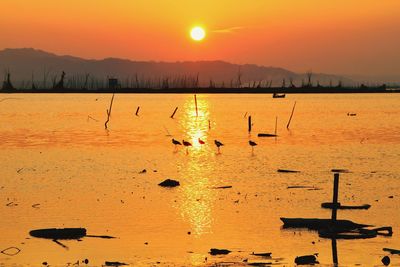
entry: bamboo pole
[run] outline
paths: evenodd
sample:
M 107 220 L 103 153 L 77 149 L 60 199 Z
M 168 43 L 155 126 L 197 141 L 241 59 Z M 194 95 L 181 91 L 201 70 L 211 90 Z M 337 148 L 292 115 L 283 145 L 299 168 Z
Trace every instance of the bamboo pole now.
M 248 132 L 250 133 L 251 132 L 252 124 L 251 120 L 251 116 L 249 116 L 248 119 Z
M 197 97 L 195 93 L 194 98 L 195 102 L 196 116 L 197 118 L 198 116 L 198 112 Z
M 106 131 L 108 129 L 108 125 L 107 125 L 109 121 L 111 114 L 112 108 L 114 97 L 114 93 L 113 93 L 110 104 L 109 109 L 106 110 L 107 114 L 107 119 L 105 123 L 105 127 Z
M 289 120 L 287 124 L 287 128 L 288 130 L 293 116 L 296 104 L 296 102 L 295 100 L 294 106 L 293 106 L 291 114 Z
M 339 181 L 339 173 L 335 173 L 334 176 L 334 182 L 333 193 L 332 210 L 332 214 L 331 218 L 333 222 L 336 222 L 337 218 L 337 209 L 339 204 L 338 203 L 338 199 Z
M 174 119 L 173 118 L 178 109 L 178 107 L 176 107 L 174 111 L 170 117 L 170 118 Z
M 276 137 L 277 134 L 277 126 L 278 118 L 276 115 L 275 126 L 275 132 L 274 133 Z

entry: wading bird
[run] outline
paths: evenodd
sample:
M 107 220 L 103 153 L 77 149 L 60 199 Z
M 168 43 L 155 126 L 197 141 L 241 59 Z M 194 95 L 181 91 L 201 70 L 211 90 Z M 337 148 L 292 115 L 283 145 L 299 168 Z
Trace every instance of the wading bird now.
M 220 152 L 220 147 L 223 146 L 224 146 L 224 144 L 217 140 L 214 140 L 215 145 L 217 146 L 218 152 L 219 154 Z
M 257 145 L 258 144 L 253 141 L 249 140 L 249 144 L 252 148 L 252 154 L 254 151 L 254 147 L 257 146 Z
M 182 142 L 183 144 L 186 148 L 186 152 L 188 155 L 188 147 L 193 145 L 191 143 L 184 140 Z
M 177 140 L 173 139 L 172 140 L 173 145 L 174 144 L 176 150 L 178 145 L 183 145 Z

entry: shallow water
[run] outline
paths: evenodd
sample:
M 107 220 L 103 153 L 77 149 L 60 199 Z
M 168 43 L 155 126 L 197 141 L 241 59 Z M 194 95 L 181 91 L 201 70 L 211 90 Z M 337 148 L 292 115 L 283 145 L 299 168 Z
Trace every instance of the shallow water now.
M 345 205 L 370 203 L 372 207 L 367 211 L 339 211 L 338 218 L 382 226 L 393 226 L 394 236 L 362 240 L 337 240 L 337 247 L 340 266 L 379 265 L 382 257 L 387 254 L 382 248 L 387 247 L 400 249 L 398 234 L 400 229 L 400 165 L 400 94 L 323 95 L 289 95 L 284 99 L 272 99 L 270 95 L 197 95 L 199 117 L 196 114 L 193 95 L 116 95 L 108 128 L 103 129 L 111 94 L 73 95 L 0 94 L 0 99 L 9 98 L 0 102 L 0 158 L 1 166 L 0 195 L 0 250 L 12 246 L 20 248 L 21 252 L 14 256 L 0 255 L 0 265 L 24 265 L 39 266 L 45 261 L 54 266 L 62 266 L 89 258 L 89 265 L 98 266 L 107 261 L 121 261 L 137 266 L 206 266 L 226 262 L 244 265 L 243 260 L 272 262 L 281 265 L 292 266 L 296 256 L 319 253 L 318 260 L 325 265 L 332 265 L 331 240 L 321 239 L 316 232 L 283 230 L 279 217 L 330 217 L 330 211 L 321 209 L 319 204 L 332 200 L 333 168 L 349 169 L 351 173 L 341 174 L 339 200 Z M 117 239 L 84 238 L 80 241 L 62 241 L 69 249 L 65 249 L 53 242 L 29 237 L 29 230 L 53 227 L 86 227 L 90 234 L 117 236 Z M 179 180 L 182 186 L 172 189 L 161 188 L 157 184 L 167 178 Z M 194 147 L 175 149 L 171 142 L 171 137 L 191 141 Z M 226 256 L 209 256 L 208 251 L 213 247 L 231 249 L 232 253 Z M 259 132 L 273 133 L 278 116 L 278 138 L 257 138 Z M 272 252 L 273 259 L 262 259 L 249 255 L 253 252 Z M 286 189 L 294 185 L 314 186 L 322 190 Z M 296 107 L 289 131 L 286 126 L 295 100 Z M 250 135 L 247 130 L 247 115 L 252 115 L 253 129 Z M 219 155 L 214 144 L 215 138 L 225 143 Z M 301 173 L 277 173 L 278 168 L 297 170 Z M 392 265 L 400 266 L 400 256 L 391 256 Z M 253 152 L 248 143 L 250 139 L 258 143 Z M 174 119 L 169 118 L 176 106 L 178 110 Z M 231 189 L 214 189 L 213 187 L 228 185 Z M 198 144 L 198 137 L 205 141 L 205 145 Z M 139 117 L 133 114 L 140 105 Z

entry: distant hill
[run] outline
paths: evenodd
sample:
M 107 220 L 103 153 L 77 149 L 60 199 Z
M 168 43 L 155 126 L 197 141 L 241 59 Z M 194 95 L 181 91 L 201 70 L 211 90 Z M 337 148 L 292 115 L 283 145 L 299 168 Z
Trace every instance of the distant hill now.
M 15 87 L 22 88 L 30 88 L 33 79 L 36 86 L 42 87 L 45 81 L 48 88 L 60 77 L 62 71 L 66 71 L 66 85 L 82 84 L 88 74 L 90 83 L 105 84 L 107 77 L 114 77 L 119 79 L 123 87 L 132 86 L 138 79 L 142 83 L 147 82 L 162 81 L 166 79 L 198 79 L 200 86 L 209 86 L 211 81 L 216 86 L 223 86 L 238 85 L 239 72 L 242 86 L 254 85 L 260 83 L 264 85 L 281 86 L 284 78 L 288 87 L 291 78 L 294 84 L 301 85 L 302 81 L 307 82 L 307 74 L 296 73 L 282 68 L 261 66 L 250 64 L 241 65 L 218 61 L 174 62 L 151 62 L 133 61 L 124 59 L 110 58 L 99 60 L 92 60 L 69 56 L 61 56 L 43 51 L 30 48 L 22 49 L 7 49 L 0 51 L 0 70 L 10 71 L 12 81 Z M 317 73 L 311 77 L 315 86 L 318 80 L 321 85 L 336 84 L 341 81 L 345 84 L 353 84 L 352 80 L 341 76 Z

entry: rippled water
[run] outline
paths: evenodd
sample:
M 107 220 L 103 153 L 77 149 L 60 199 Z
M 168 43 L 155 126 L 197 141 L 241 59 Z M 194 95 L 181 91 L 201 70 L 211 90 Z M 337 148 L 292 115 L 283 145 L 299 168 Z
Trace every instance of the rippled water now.
M 61 266 L 88 258 L 90 265 L 101 265 L 106 261 L 121 261 L 137 266 L 206 266 L 224 262 L 233 262 L 238 265 L 261 260 L 251 256 L 252 252 L 272 252 L 273 259 L 261 259 L 281 265 L 294 265 L 295 256 L 317 253 L 320 262 L 327 265 L 332 264 L 331 240 L 320 239 L 316 232 L 283 230 L 279 217 L 330 217 L 330 211 L 321 209 L 319 203 L 331 201 L 333 176 L 330 170 L 334 168 L 350 169 L 351 173 L 341 174 L 339 200 L 345 204 L 371 204 L 369 211 L 339 211 L 338 217 L 379 226 L 394 226 L 394 236 L 390 238 L 379 237 L 366 240 L 337 241 L 339 263 L 346 266 L 359 264 L 376 265 L 385 254 L 383 247 L 400 248 L 399 234 L 400 175 L 400 94 L 324 95 L 289 95 L 284 99 L 272 99 L 270 95 L 197 95 L 198 117 L 196 113 L 193 95 L 116 95 L 108 128 L 103 129 L 111 95 L 64 95 L 0 94 L 0 158 L 1 166 L 0 195 L 0 250 L 12 246 L 20 248 L 21 252 L 14 256 L 0 255 L 0 265 L 28 265 L 39 266 L 45 261 L 54 266 Z M 90 234 L 111 235 L 119 238 L 110 240 L 85 238 L 80 241 L 63 241 L 68 250 L 48 240 L 29 238 L 29 230 L 49 227 L 86 227 Z M 179 180 L 182 186 L 172 189 L 163 189 L 156 184 L 167 178 Z M 222 258 L 206 254 L 213 247 L 231 249 L 232 253 Z M 194 145 L 188 149 L 173 146 L 171 138 L 189 141 Z M 278 138 L 258 138 L 257 133 L 274 133 L 276 116 L 278 120 Z M 314 186 L 322 190 L 286 189 L 295 185 Z M 289 131 L 286 125 L 295 101 L 296 107 Z M 248 134 L 247 115 L 252 115 L 253 131 Z M 219 154 L 214 144 L 215 138 L 225 144 Z M 302 171 L 294 174 L 278 173 L 278 168 Z M 258 142 L 253 152 L 248 143 L 249 139 Z M 400 257 L 392 256 L 392 264 L 400 265 Z M 173 120 L 170 117 L 176 106 L 178 110 Z M 233 188 L 219 189 L 214 187 L 229 185 Z M 204 145 L 199 144 L 198 137 L 205 141 Z M 139 117 L 134 115 L 140 105 Z

